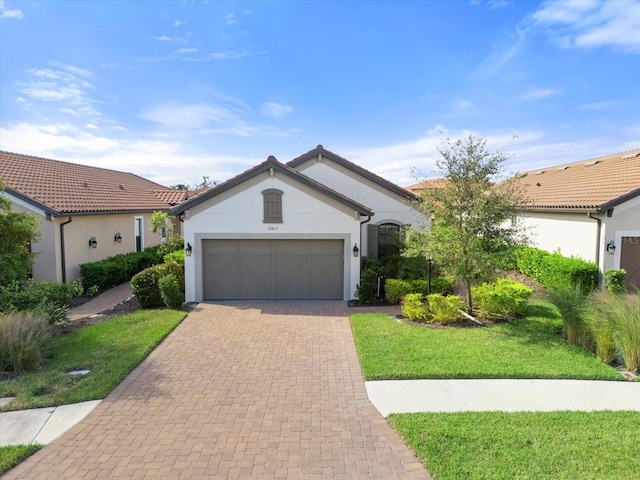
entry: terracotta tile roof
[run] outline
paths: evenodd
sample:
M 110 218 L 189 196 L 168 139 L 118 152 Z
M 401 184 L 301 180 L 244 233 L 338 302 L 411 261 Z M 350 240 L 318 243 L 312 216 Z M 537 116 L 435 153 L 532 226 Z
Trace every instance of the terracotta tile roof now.
M 435 189 L 444 187 L 448 182 L 444 179 L 430 179 L 405 187 L 405 189 L 414 194 L 418 196 L 422 190 L 429 189 Z
M 183 190 L 171 189 L 165 189 L 161 190 L 153 190 L 152 192 L 163 202 L 171 206 L 176 205 L 189 198 L 189 192 Z
M 531 210 L 579 210 L 600 212 L 605 211 L 623 202 L 640 195 L 640 149 L 604 156 L 567 164 L 534 170 L 526 173 L 518 179 L 529 202 L 526 209 Z
M 173 200 L 176 192 L 156 183 L 133 174 L 32 156 L 0 151 L 0 173 L 4 178 L 7 192 L 12 193 L 53 215 L 103 213 L 110 212 L 136 212 L 166 210 L 170 207 L 169 200 Z

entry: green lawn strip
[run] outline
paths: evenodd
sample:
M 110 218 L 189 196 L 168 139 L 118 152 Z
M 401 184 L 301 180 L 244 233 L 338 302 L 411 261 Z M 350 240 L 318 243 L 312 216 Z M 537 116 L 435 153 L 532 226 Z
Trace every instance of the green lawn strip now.
M 640 412 L 557 412 L 543 413 L 465 412 L 461 413 L 423 413 L 390 415 L 389 421 L 423 462 L 436 480 L 547 479 L 551 480 L 600 479 L 640 479 L 640 456 L 637 449 L 640 444 Z
M 7 471 L 17 465 L 25 459 L 40 449 L 43 445 L 35 444 L 31 444 L 29 445 L 6 446 L 0 447 L 0 475 L 4 474 Z
M 0 382 L 0 397 L 15 396 L 14 400 L 0 409 L 5 411 L 62 405 L 92 400 L 102 399 L 166 337 L 186 316 L 185 312 L 170 310 L 142 310 L 128 315 L 117 317 L 99 324 L 86 327 L 55 338 L 51 355 L 39 372 L 26 374 Z M 89 368 L 90 374 L 81 376 L 69 375 L 69 371 Z
M 385 314 L 356 314 L 351 317 L 351 324 L 365 380 L 437 378 L 445 379 L 466 378 L 552 378 L 623 380 L 622 375 L 613 368 L 600 362 L 589 352 L 567 344 L 558 334 L 561 326 L 561 321 L 554 307 L 549 302 L 535 301 L 529 307 L 527 316 L 514 322 L 504 323 L 487 328 L 423 328 L 400 323 Z

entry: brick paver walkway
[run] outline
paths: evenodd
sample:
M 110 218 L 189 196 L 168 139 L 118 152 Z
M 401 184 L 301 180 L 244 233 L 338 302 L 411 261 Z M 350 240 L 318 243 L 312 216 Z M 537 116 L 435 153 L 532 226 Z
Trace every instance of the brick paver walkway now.
M 82 422 L 7 474 L 5 478 L 68 479 L 124 478 L 128 479 L 331 478 L 431 479 L 426 470 L 367 399 L 348 320 L 349 311 L 342 302 L 239 302 L 222 305 L 202 304 Z

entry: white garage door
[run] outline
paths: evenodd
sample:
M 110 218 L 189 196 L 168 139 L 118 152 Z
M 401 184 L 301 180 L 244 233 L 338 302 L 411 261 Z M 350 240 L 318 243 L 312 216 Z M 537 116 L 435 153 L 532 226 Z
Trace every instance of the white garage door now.
M 343 299 L 344 260 L 344 249 L 343 240 L 204 240 L 203 245 L 203 296 L 205 300 L 240 299 Z

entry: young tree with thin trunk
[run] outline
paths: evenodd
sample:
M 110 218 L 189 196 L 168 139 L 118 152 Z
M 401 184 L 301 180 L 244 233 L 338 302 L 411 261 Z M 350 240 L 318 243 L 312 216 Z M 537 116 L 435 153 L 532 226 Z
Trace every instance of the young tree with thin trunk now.
M 517 209 L 524 204 L 524 198 L 512 178 L 503 180 L 504 163 L 510 156 L 501 152 L 491 152 L 486 149 L 486 141 L 471 135 L 465 139 L 455 141 L 447 140 L 439 150 L 441 156 L 435 161 L 444 181 L 435 183 L 431 188 L 424 189 L 421 194 L 422 200 L 418 207 L 425 217 L 430 220 L 430 227 L 425 227 L 427 247 L 436 263 L 451 277 L 464 285 L 468 311 L 473 309 L 471 286 L 493 278 L 515 246 L 520 243 L 520 230 L 515 220 Z

